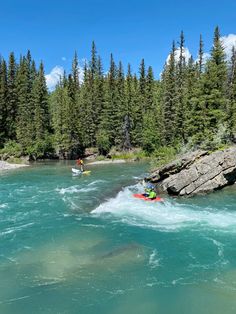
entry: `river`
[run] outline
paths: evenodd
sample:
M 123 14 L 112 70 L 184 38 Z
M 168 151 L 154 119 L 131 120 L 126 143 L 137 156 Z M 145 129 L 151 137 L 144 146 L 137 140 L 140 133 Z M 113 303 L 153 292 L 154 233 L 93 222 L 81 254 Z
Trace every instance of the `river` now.
M 118 314 L 214 314 L 230 314 L 236 312 L 236 192 L 235 186 L 213 194 L 187 199 L 165 197 L 164 203 L 153 203 L 133 198 L 131 194 L 143 191 L 140 180 L 148 170 L 148 165 L 144 163 L 133 163 L 90 166 L 91 174 L 87 176 L 73 176 L 71 172 L 72 162 L 50 162 L 36 164 L 31 167 L 0 173 L 0 313 L 7 314 L 43 313 Z

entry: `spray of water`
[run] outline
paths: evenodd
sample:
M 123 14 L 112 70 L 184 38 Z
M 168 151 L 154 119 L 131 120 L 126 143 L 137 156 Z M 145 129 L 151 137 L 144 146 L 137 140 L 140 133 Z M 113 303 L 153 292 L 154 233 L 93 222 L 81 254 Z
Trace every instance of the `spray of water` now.
M 219 211 L 209 207 L 205 208 L 199 207 L 195 205 L 181 204 L 170 198 L 166 198 L 163 202 L 147 202 L 134 198 L 132 194 L 142 191 L 142 187 L 139 183 L 138 185 L 126 188 L 119 192 L 116 197 L 110 199 L 96 208 L 92 213 L 93 215 L 107 217 L 107 215 L 126 224 L 149 228 L 159 229 L 163 231 L 175 231 L 186 227 L 190 227 L 192 228 L 202 226 L 200 227 L 228 229 L 234 230 L 236 225 L 236 212 L 228 212 L 223 209 Z

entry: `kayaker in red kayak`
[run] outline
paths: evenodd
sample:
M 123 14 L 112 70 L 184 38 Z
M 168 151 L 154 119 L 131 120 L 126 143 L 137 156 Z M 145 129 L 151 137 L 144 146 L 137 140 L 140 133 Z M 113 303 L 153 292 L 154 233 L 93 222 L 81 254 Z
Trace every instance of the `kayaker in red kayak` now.
M 142 195 L 148 198 L 153 200 L 154 199 L 158 196 L 157 195 L 155 191 L 155 186 L 152 184 L 148 184 L 145 188 L 145 193 Z

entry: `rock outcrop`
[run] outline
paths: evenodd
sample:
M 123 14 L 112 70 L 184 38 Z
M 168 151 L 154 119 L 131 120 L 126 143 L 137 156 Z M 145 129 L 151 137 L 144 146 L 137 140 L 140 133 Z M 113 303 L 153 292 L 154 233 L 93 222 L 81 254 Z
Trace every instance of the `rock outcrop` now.
M 235 146 L 223 151 L 218 151 L 209 155 L 207 151 L 198 151 L 191 153 L 185 155 L 173 162 L 157 170 L 148 178 L 151 182 L 156 183 L 165 191 L 172 195 L 192 195 L 205 193 L 219 189 L 236 182 L 236 146 Z

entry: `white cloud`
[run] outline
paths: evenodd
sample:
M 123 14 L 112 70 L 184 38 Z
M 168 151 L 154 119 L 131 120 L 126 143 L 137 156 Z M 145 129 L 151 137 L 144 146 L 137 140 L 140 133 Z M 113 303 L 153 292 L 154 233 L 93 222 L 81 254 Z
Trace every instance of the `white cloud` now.
M 79 79 L 80 85 L 84 80 L 84 72 L 83 68 L 79 68 Z
M 67 60 L 66 57 L 62 57 L 62 59 L 61 57 L 62 61 L 66 61 Z
M 188 48 L 187 47 L 183 49 L 183 56 L 185 57 L 185 61 L 188 62 L 191 57 L 191 54 Z M 176 61 L 178 61 L 180 57 L 180 48 L 177 48 L 175 52 L 175 57 Z
M 186 63 L 187 63 L 191 56 L 191 54 L 188 48 L 186 47 L 184 48 L 183 49 L 183 55 L 185 58 Z M 180 48 L 176 48 L 175 53 L 175 61 L 178 62 L 180 57 Z M 170 58 L 170 54 L 169 54 L 166 60 L 166 62 L 168 62 Z
M 47 86 L 50 91 L 53 91 L 55 88 L 61 77 L 63 77 L 64 73 L 64 68 L 61 66 L 57 65 L 52 69 L 50 73 L 45 75 Z M 84 65 L 86 61 L 85 59 L 81 59 L 80 61 L 79 59 L 78 71 L 79 69 L 79 81 L 80 83 L 83 82 L 84 76 Z
M 206 62 L 210 57 L 210 53 L 206 52 L 204 53 L 203 54 L 203 64 L 207 63 Z M 199 56 L 195 61 L 195 62 L 199 62 Z
M 236 34 L 230 34 L 226 36 L 222 36 L 221 39 L 223 46 L 225 50 L 225 52 L 227 59 L 230 59 L 232 54 L 232 49 L 234 45 L 236 49 Z
M 85 63 L 89 64 L 88 63 L 87 59 L 83 58 L 84 59 L 80 59 L 78 63 L 79 77 L 79 82 L 82 83 L 84 79 L 84 69 Z
M 223 36 L 221 37 L 221 41 L 223 45 L 225 51 L 226 57 L 228 60 L 230 59 L 232 54 L 232 51 L 233 45 L 236 49 L 236 34 L 228 34 L 230 35 Z M 185 60 L 187 63 L 191 56 L 191 54 L 188 48 L 186 46 L 184 49 L 184 54 Z M 203 63 L 205 64 L 208 59 L 210 58 L 210 54 L 209 52 L 205 52 L 204 54 L 203 52 Z M 178 62 L 180 55 L 180 48 L 178 47 L 175 52 L 175 61 Z M 166 60 L 167 64 L 169 62 L 170 58 L 170 54 L 169 54 Z M 198 58 L 194 61 L 197 62 L 199 61 L 199 58 Z M 161 71 L 160 76 L 161 78 L 162 73 Z
M 210 53 L 206 52 L 204 53 L 203 54 L 203 64 L 207 62 L 206 61 L 210 58 Z
M 236 35 L 234 34 L 229 34 L 229 35 L 221 37 L 221 41 L 223 45 L 226 56 L 226 57 L 228 60 L 230 59 L 232 54 L 232 49 L 234 45 L 236 49 Z M 210 54 L 209 52 L 205 52 L 203 55 L 203 63 L 207 63 L 205 62 L 210 58 Z M 200 60 L 197 57 L 196 62 Z
M 59 81 L 60 79 L 63 75 L 64 71 L 63 67 L 59 66 L 55 66 L 51 71 L 49 74 L 45 75 L 47 86 L 50 91 L 52 91 L 55 87 Z

